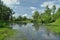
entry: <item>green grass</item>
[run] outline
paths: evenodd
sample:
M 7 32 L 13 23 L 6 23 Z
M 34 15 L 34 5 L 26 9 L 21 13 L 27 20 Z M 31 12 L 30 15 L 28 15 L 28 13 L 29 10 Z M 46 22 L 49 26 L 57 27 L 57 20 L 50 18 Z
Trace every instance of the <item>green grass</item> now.
M 49 28 L 47 29 L 55 33 L 60 33 L 60 26 L 50 26 L 46 27 Z
M 57 21 L 50 24 L 52 25 L 60 25 L 60 18 L 56 20 Z
M 0 40 L 3 40 L 7 37 L 12 36 L 10 35 L 14 34 L 15 31 L 11 29 L 5 28 L 0 28 Z
M 49 30 L 55 33 L 60 33 L 60 19 L 57 19 L 56 22 L 51 23 L 47 26 L 48 30 Z

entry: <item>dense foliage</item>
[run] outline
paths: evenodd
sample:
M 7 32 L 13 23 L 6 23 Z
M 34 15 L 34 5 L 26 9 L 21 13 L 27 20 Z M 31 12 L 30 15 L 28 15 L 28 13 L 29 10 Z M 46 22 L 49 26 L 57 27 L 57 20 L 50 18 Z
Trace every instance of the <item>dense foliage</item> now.
M 59 19 L 60 17 L 60 8 L 58 8 L 57 12 L 56 10 L 56 6 L 54 4 L 51 10 L 47 5 L 45 11 L 46 12 L 40 13 L 37 11 L 34 12 L 33 16 L 32 16 L 34 20 L 33 21 L 35 20 L 40 22 L 43 23 L 51 23 L 56 21 L 58 17 Z M 51 15 L 51 13 L 52 13 L 52 14 Z
M 11 11 L 13 10 L 3 4 L 3 2 L 1 2 L 1 0 L 0 1 L 0 20 L 7 20 L 11 19 L 11 18 L 14 13 L 15 12 Z
M 5 40 L 6 37 L 7 39 L 7 37 L 12 35 L 14 32 L 15 31 L 10 28 L 12 27 L 9 27 L 8 21 L 12 19 L 12 15 L 15 13 L 11 10 L 13 9 L 11 9 L 5 5 L 4 5 L 2 1 L 1 3 L 1 0 L 0 1 L 0 40 Z

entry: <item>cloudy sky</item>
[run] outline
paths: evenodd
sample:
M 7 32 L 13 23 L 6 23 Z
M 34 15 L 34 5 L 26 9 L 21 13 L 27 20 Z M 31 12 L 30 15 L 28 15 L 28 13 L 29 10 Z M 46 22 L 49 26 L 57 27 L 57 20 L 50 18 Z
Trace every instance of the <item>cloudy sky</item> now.
M 16 17 L 20 15 L 30 17 L 32 16 L 35 10 L 39 11 L 41 13 L 42 11 L 43 13 L 45 8 L 48 4 L 49 8 L 52 8 L 53 5 L 56 5 L 57 6 L 57 10 L 60 6 L 60 0 L 2 0 L 4 3 L 5 4 L 11 8 L 11 10 L 12 8 L 15 13 L 14 16 L 16 16 Z

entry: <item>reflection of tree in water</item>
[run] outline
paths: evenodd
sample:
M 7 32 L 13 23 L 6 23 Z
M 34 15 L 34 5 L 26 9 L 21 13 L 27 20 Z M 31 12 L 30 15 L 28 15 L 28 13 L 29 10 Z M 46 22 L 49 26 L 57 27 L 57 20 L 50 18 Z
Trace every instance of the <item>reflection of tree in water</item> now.
M 46 33 L 49 38 L 51 32 L 50 31 L 47 27 L 46 29 Z
M 19 24 L 20 28 L 22 25 L 25 25 L 26 27 L 27 23 L 25 22 L 20 22 L 16 24 Z
M 48 37 L 52 37 L 49 35 L 54 34 L 51 36 L 55 35 L 53 36 L 60 36 L 60 33 L 53 32 L 49 29 L 47 27 L 47 31 L 46 32 Z
M 33 27 L 36 28 L 34 29 L 38 31 L 40 26 L 40 23 L 33 23 Z

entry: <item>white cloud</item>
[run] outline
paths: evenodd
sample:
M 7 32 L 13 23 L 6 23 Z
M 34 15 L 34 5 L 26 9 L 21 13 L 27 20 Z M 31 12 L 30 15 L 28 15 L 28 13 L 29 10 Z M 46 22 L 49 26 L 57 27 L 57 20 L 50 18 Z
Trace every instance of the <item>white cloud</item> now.
M 12 16 L 15 16 L 16 18 L 20 15 L 17 13 L 16 13 Z
M 14 17 L 15 15 L 16 18 L 20 16 L 24 17 L 25 15 L 27 18 L 31 18 L 31 16 L 26 13 L 22 15 L 21 15 L 17 13 L 16 13 L 12 16 Z
M 26 14 L 22 15 L 23 17 L 26 16 L 27 18 L 28 14 L 24 13 Z
M 8 5 L 19 4 L 21 3 L 17 0 L 2 0 L 4 4 Z
M 38 9 L 35 7 L 30 7 L 30 9 L 34 10 Z
M 45 2 L 39 6 L 44 7 L 46 7 L 48 4 L 49 8 L 52 8 L 53 5 L 55 5 L 55 1 L 47 1 L 49 2 Z
M 39 10 L 41 9 L 36 9 L 38 10 L 33 10 L 32 13 L 35 13 L 33 12 L 38 11 L 40 13 L 44 13 L 45 12 L 44 9 Z
M 55 1 L 49 1 L 45 2 L 39 6 L 42 7 L 46 7 L 48 5 L 49 8 L 52 8 L 53 5 L 56 5 L 56 9 L 60 8 L 60 5 L 59 5 L 55 3 L 60 2 L 60 0 L 53 0 Z
M 31 12 L 34 13 L 36 11 L 34 10 Z
M 27 18 L 31 18 L 31 16 L 26 13 L 23 15 L 22 16 L 22 17 L 26 16 Z
M 37 10 L 39 10 L 35 7 L 32 7 L 31 5 L 30 9 L 32 9 L 32 13 L 33 13 Z
M 45 12 L 44 9 L 42 9 L 37 11 L 40 13 L 44 13 Z

